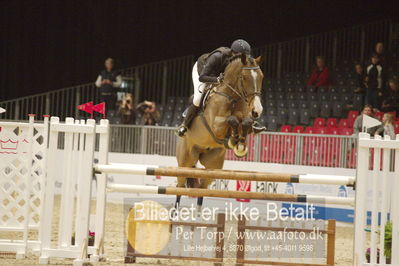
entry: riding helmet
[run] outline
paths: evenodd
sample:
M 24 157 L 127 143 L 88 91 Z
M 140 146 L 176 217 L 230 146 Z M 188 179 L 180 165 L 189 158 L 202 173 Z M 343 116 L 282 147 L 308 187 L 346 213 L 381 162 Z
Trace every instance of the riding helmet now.
M 249 43 L 242 39 L 238 39 L 234 41 L 231 46 L 231 50 L 237 53 L 243 53 L 249 55 L 251 52 L 251 45 L 250 47 Z

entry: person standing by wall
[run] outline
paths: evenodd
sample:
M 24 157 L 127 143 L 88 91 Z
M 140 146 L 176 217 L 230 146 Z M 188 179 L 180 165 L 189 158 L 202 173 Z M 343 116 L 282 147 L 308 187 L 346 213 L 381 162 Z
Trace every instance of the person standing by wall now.
M 365 103 L 371 105 L 375 108 L 379 109 L 380 107 L 380 98 L 382 98 L 382 88 L 383 84 L 382 73 L 383 69 L 379 61 L 379 57 L 376 53 L 371 56 L 371 64 L 367 67 L 366 72 L 366 96 Z
M 356 88 L 353 93 L 364 94 L 366 87 L 365 79 L 366 77 L 364 70 L 362 65 L 358 63 L 359 64 L 355 64 L 355 68 L 356 82 Z
M 399 115 L 399 81 L 396 79 L 391 79 L 389 82 L 389 89 L 387 93 L 387 95 L 382 103 L 381 110 L 381 111 L 386 112 L 397 112 L 395 113 Z
M 114 111 L 116 108 L 117 96 L 117 92 L 116 88 L 120 87 L 122 83 L 122 77 L 119 71 L 114 70 L 114 60 L 111 58 L 107 58 L 105 61 L 105 70 L 101 71 L 95 83 L 96 87 L 99 88 L 99 98 L 100 102 L 106 102 L 106 114 L 109 115 L 110 111 Z

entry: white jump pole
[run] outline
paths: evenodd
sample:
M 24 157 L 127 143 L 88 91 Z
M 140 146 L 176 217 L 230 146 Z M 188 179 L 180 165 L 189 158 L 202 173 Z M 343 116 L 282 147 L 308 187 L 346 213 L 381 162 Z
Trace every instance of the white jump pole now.
M 231 198 L 245 198 L 259 200 L 281 201 L 306 203 L 323 204 L 352 205 L 354 205 L 354 198 L 330 197 L 307 195 L 275 194 L 277 193 L 249 192 L 222 190 L 214 190 L 186 188 L 167 187 L 157 186 L 136 185 L 114 184 L 110 184 L 107 186 L 108 192 L 140 193 L 149 194 L 181 195 L 188 196 Z
M 264 181 L 277 182 L 287 182 L 294 183 L 315 184 L 342 185 L 352 186 L 355 182 L 355 177 L 351 176 L 334 176 L 310 174 L 302 174 L 298 175 L 294 174 L 265 173 L 259 172 L 251 172 L 227 170 L 216 169 L 214 170 L 194 168 L 172 167 L 166 167 L 155 165 L 125 164 L 119 163 L 113 163 L 111 164 L 98 164 L 94 166 L 95 171 L 101 173 L 123 174 L 138 175 L 147 175 L 151 176 L 155 175 L 170 176 L 174 177 L 179 176 L 195 178 L 223 179 L 234 180 Z

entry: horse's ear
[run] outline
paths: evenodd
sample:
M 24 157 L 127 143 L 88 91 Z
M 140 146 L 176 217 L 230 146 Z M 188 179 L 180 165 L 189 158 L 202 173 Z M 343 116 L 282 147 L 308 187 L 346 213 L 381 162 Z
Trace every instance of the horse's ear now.
M 243 53 L 241 55 L 241 61 L 243 65 L 246 65 L 247 63 L 247 55 Z
M 261 65 L 263 61 L 263 60 L 262 56 L 258 56 L 255 60 L 257 64 L 257 65 Z

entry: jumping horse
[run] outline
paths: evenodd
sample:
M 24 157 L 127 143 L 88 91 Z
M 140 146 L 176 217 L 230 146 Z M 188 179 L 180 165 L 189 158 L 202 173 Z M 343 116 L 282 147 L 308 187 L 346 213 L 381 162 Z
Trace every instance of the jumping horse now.
M 207 99 L 203 109 L 193 121 L 190 128 L 183 138 L 178 138 L 177 147 L 177 159 L 179 167 L 195 167 L 198 161 L 207 169 L 223 169 L 226 147 L 233 149 L 236 156 L 241 157 L 245 156 L 248 151 L 246 141 L 248 134 L 252 133 L 253 118 L 257 118 L 261 115 L 263 108 L 261 102 L 261 98 L 263 74 L 259 66 L 261 60 L 261 56 L 255 59 L 245 55 L 240 55 L 232 57 L 224 72 L 224 81 L 211 89 L 208 93 Z M 202 179 L 200 180 L 187 177 L 179 177 L 177 183 L 177 187 L 190 187 L 207 189 L 213 180 L 209 179 Z M 198 198 L 197 207 L 201 209 L 203 198 Z M 180 203 L 181 196 L 176 196 L 176 209 Z

